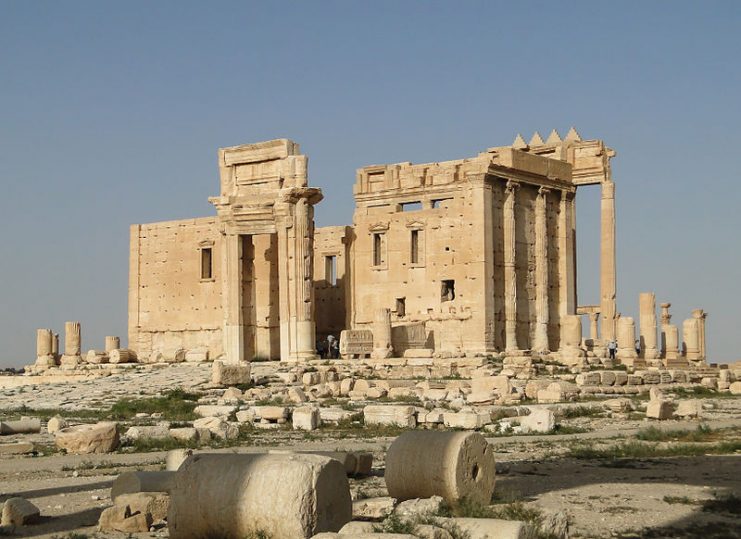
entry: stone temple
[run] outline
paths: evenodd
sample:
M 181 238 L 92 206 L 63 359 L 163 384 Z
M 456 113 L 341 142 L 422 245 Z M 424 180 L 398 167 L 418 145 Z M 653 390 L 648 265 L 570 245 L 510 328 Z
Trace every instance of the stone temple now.
M 352 226 L 314 227 L 314 209 L 324 196 L 308 182 L 308 159 L 291 140 L 283 139 L 219 149 L 220 193 L 209 199 L 217 211 L 215 216 L 131 226 L 128 345 L 140 358 L 184 355 L 235 362 L 266 358 L 298 363 L 316 358 L 317 340 L 342 334 L 343 355 L 442 357 L 503 352 L 510 358 L 551 357 L 571 365 L 585 360 L 584 342 L 591 357 L 606 357 L 606 342 L 618 339 L 619 357 L 626 363 L 704 360 L 704 311 L 685 322 L 684 351 L 680 351 L 677 327 L 670 325 L 667 303 L 658 335 L 654 294 L 641 297 L 640 352 L 636 353 L 634 319 L 620 316 L 616 308 L 615 236 L 615 190 L 609 162 L 616 153 L 600 140 L 583 140 L 573 127 L 563 140 L 555 130 L 545 141 L 536 133 L 528 144 L 518 135 L 512 145 L 489 148 L 475 156 L 451 161 L 417 164 L 407 162 L 363 167 L 357 171 L 354 188 L 355 208 Z M 601 304 L 580 307 L 576 295 L 575 194 L 578 187 L 597 184 L 601 187 Z M 590 316 L 590 338 L 582 343 L 580 314 Z

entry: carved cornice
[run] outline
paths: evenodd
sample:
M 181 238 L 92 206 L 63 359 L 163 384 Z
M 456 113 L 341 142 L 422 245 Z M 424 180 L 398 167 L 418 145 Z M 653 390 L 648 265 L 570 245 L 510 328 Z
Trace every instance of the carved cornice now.
M 389 228 L 389 222 L 387 221 L 385 222 L 379 222 L 371 224 L 368 228 L 370 232 L 384 232 L 388 230 Z

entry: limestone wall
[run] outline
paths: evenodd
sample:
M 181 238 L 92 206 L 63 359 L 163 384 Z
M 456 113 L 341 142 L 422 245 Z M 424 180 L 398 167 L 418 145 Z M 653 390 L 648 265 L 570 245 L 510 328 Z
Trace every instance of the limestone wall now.
M 212 357 L 222 354 L 221 330 L 223 321 L 220 274 L 220 247 L 215 218 L 209 217 L 131 226 L 129 306 L 129 347 L 135 350 L 140 357 L 146 358 L 154 351 L 162 352 L 166 356 L 173 356 L 178 349 L 208 348 Z M 211 249 L 211 277 L 202 278 L 202 249 Z

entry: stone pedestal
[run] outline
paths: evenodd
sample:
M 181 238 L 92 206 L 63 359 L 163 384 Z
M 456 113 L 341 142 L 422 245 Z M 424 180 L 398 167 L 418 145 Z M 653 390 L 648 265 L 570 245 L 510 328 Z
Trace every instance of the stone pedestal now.
M 393 352 L 391 336 L 391 313 L 389 308 L 383 308 L 376 311 L 373 327 L 373 347 L 372 358 L 377 359 L 383 359 L 391 357 Z
M 78 365 L 82 362 L 81 351 L 81 327 L 79 322 L 65 322 L 65 352 L 60 361 L 61 367 L 73 367 Z
M 639 297 L 640 331 L 640 341 L 641 357 L 650 362 L 659 358 L 659 353 L 657 345 L 657 325 L 655 309 L 655 294 L 651 293 L 641 293 Z

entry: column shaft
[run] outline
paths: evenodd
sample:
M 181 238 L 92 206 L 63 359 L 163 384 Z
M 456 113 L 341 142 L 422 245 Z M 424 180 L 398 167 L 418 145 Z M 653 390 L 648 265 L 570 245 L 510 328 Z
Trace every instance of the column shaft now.
M 600 307 L 602 319 L 602 340 L 606 342 L 615 339 L 616 327 L 616 269 L 615 236 L 615 184 L 611 181 L 602 182 L 601 210 L 600 285 L 601 302 Z
M 508 181 L 505 188 L 504 215 L 504 254 L 505 306 L 505 329 L 506 343 L 505 347 L 507 351 L 515 351 L 519 349 L 517 338 L 517 294 L 516 271 L 515 267 L 516 259 L 515 195 L 517 186 L 514 182 Z
M 548 277 L 548 241 L 547 218 L 546 214 L 548 189 L 540 188 L 536 199 L 535 216 L 535 245 L 536 309 L 536 323 L 534 336 L 533 351 L 540 353 L 546 353 L 550 351 L 548 339 L 549 310 L 548 291 L 549 284 Z

